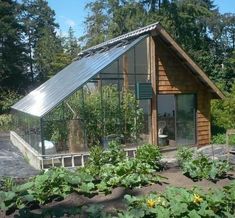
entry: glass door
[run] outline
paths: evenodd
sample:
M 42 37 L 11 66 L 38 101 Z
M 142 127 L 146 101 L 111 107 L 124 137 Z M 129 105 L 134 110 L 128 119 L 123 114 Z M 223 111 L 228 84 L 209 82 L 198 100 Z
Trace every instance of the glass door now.
M 195 135 L 196 129 L 196 118 L 195 95 L 193 94 L 181 94 L 175 96 L 176 116 L 176 123 L 175 121 L 176 127 L 176 141 L 177 145 L 191 145 L 196 143 L 196 139 Z
M 174 146 L 176 145 L 175 136 L 175 96 L 173 95 L 158 95 L 158 143 L 161 146 L 167 145 Z

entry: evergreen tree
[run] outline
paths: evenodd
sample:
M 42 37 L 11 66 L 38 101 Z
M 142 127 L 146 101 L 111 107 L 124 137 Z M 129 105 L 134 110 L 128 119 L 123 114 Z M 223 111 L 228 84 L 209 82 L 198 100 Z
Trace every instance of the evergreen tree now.
M 94 45 L 98 44 L 104 41 L 107 39 L 109 18 L 106 13 L 107 4 L 107 0 L 98 0 L 89 3 L 84 7 L 89 10 L 88 16 L 86 18 L 85 22 L 86 30 L 86 34 L 79 39 L 84 42 L 85 46 L 86 47 L 90 47 Z
M 53 75 L 58 72 L 52 67 L 56 58 L 59 53 L 63 53 L 63 50 L 61 46 L 60 42 L 54 35 L 51 31 L 51 30 L 46 28 L 40 30 L 42 35 L 41 35 L 36 44 L 35 51 L 35 66 L 37 70 L 38 76 L 37 74 L 37 79 L 41 82 L 45 81 Z
M 144 7 L 142 4 L 134 0 L 110 0 L 108 1 L 107 2 L 107 12 L 108 14 L 111 19 L 108 26 L 109 34 L 108 32 L 109 38 L 111 38 L 126 33 L 132 30 L 134 30 L 145 25 L 146 23 L 146 15 Z
M 75 58 L 75 56 L 76 58 L 81 49 L 80 48 L 80 44 L 79 46 L 78 40 L 75 36 L 74 31 L 71 26 L 70 28 L 69 26 L 68 35 L 69 36 L 65 37 L 64 44 L 65 53 L 69 56 L 71 60 Z
M 19 23 L 17 18 L 19 14 L 19 5 L 15 1 L 9 0 L 0 0 L 0 87 L 3 89 L 10 89 L 19 91 L 23 91 L 25 85 L 26 79 L 24 73 L 24 64 L 25 60 L 24 51 L 24 46 L 21 40 L 22 36 L 22 27 Z
M 144 0 L 140 1 L 144 6 L 148 12 L 153 13 L 160 9 L 162 1 L 163 0 Z
M 57 55 L 57 53 L 61 53 L 62 47 L 59 37 L 56 34 L 56 30 L 59 26 L 55 21 L 55 13 L 48 5 L 47 1 L 43 0 L 23 0 L 22 9 L 23 7 L 22 20 L 25 25 L 25 40 L 27 44 L 27 52 L 29 59 L 28 66 L 30 76 L 32 82 L 44 82 L 47 78 L 56 73 L 52 67 L 52 62 Z

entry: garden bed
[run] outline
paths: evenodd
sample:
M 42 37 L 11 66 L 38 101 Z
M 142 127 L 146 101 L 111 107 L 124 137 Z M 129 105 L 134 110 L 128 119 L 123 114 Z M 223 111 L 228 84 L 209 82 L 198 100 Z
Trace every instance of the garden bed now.
M 73 206 L 82 205 L 82 204 L 99 203 L 103 205 L 108 209 L 112 209 L 113 207 L 118 208 L 122 208 L 123 206 L 122 201 L 125 194 L 129 194 L 137 196 L 147 194 L 153 192 L 161 192 L 165 190 L 169 186 L 189 188 L 193 188 L 194 186 L 198 186 L 207 191 L 210 188 L 221 188 L 228 184 L 235 179 L 235 171 L 230 172 L 228 177 L 220 180 L 215 183 L 211 181 L 205 180 L 206 179 L 199 181 L 195 182 L 186 176 L 182 174 L 182 171 L 178 168 L 172 168 L 159 173 L 163 176 L 168 178 L 166 181 L 160 184 L 154 184 L 139 188 L 127 189 L 120 187 L 113 189 L 111 194 L 106 195 L 102 194 L 97 195 L 91 198 L 86 197 L 82 195 L 79 195 L 75 193 L 72 194 L 62 201 L 58 202 L 52 202 L 44 207 L 65 206 L 69 205 Z
M 177 187 L 192 188 L 196 186 L 200 187 L 206 191 L 211 188 L 222 188 L 232 182 L 235 178 L 235 171 L 229 172 L 229 177 L 222 179 L 215 183 L 207 180 L 203 180 L 195 182 L 181 173 L 183 172 L 178 168 L 172 168 L 159 173 L 163 176 L 168 178 L 166 181 L 160 184 L 154 184 L 150 185 L 140 188 L 126 189 L 122 187 L 118 187 L 113 189 L 111 194 L 106 195 L 104 194 L 99 194 L 94 196 L 90 198 L 76 193 L 71 194 L 61 201 L 53 201 L 38 208 L 31 210 L 31 213 L 37 214 L 41 214 L 45 210 L 56 211 L 62 208 L 69 209 L 80 206 L 85 205 L 90 205 L 99 204 L 103 206 L 105 211 L 112 212 L 116 209 L 125 209 L 124 196 L 127 194 L 135 196 L 139 196 L 148 194 L 152 192 L 163 192 L 167 187 L 172 186 Z M 16 212 L 10 215 L 6 216 L 2 213 L 0 217 L 12 218 L 20 212 L 16 210 Z M 79 214 L 73 217 L 81 217 Z
M 176 212 L 181 217 L 182 216 L 203 214 L 207 216 L 210 214 L 221 215 L 234 214 L 235 210 L 235 195 L 235 183 L 230 183 L 235 177 L 234 169 L 227 162 L 215 160 L 215 162 L 202 154 L 197 154 L 191 149 L 183 147 L 177 151 L 177 156 L 180 168 L 175 167 L 167 168 L 162 161 L 162 155 L 158 147 L 147 144 L 143 145 L 137 149 L 135 158 L 127 158 L 122 146 L 116 142 L 111 142 L 107 150 L 95 145 L 91 150 L 89 159 L 85 166 L 74 171 L 70 171 L 64 168 L 53 168 L 40 174 L 21 185 L 17 185 L 10 179 L 3 180 L 0 195 L 0 208 L 10 217 L 17 217 L 17 213 L 22 217 L 62 217 L 66 214 L 74 215 L 83 214 L 90 215 L 84 217 L 108 217 L 103 214 L 97 215 L 101 210 L 107 212 L 117 214 L 119 213 L 118 217 L 133 217 L 133 211 L 141 210 L 141 215 L 136 216 L 142 218 L 151 213 L 154 218 L 157 214 L 163 217 L 169 217 Z M 217 204 L 224 204 L 220 211 L 217 211 Z M 220 193 L 218 195 L 209 189 L 213 188 Z M 218 202 L 214 202 L 215 196 L 219 196 Z M 180 207 L 183 207 L 184 213 L 180 212 Z M 159 194 L 149 194 L 156 191 Z M 201 188 L 192 190 L 196 186 Z M 127 211 L 117 212 L 120 210 L 129 210 Z M 126 216 L 129 212 L 132 216 Z M 228 188 L 221 188 L 228 185 Z M 90 216 L 93 211 L 94 216 Z

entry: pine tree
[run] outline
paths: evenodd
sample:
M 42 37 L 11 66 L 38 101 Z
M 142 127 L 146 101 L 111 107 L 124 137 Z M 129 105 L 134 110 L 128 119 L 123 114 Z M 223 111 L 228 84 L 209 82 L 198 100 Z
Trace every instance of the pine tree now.
M 53 65 L 58 53 L 62 53 L 63 51 L 59 40 L 55 37 L 54 36 L 50 29 L 44 28 L 46 29 L 41 29 L 40 32 L 42 34 L 38 40 L 35 47 L 35 66 L 37 70 L 38 75 L 37 78 L 40 82 L 44 82 L 45 81 L 53 75 L 59 71 L 55 71 L 55 69 L 51 66 Z
M 26 80 L 24 73 L 24 64 L 25 60 L 24 51 L 24 46 L 21 40 L 22 34 L 22 27 L 19 23 L 18 19 L 19 11 L 19 5 L 15 1 L 9 0 L 1 0 L 0 3 L 0 87 L 4 89 L 10 89 L 14 90 L 21 91 L 25 88 L 25 84 Z
M 108 13 L 111 18 L 112 18 L 108 26 L 109 34 L 109 38 L 115 37 L 119 35 L 123 34 L 143 26 L 146 24 L 146 15 L 144 7 L 142 4 L 134 0 L 123 0 L 121 1 L 117 0 L 115 1 L 108 1 Z
M 162 0 L 142 0 L 140 1 L 149 12 L 153 13 L 160 9 Z
M 60 53 L 62 49 L 62 46 L 59 38 L 56 34 L 56 30 L 59 26 L 55 21 L 55 13 L 48 5 L 47 1 L 43 0 L 23 0 L 23 6 L 22 20 L 25 25 L 25 40 L 27 44 L 27 53 L 29 60 L 28 65 L 29 73 L 33 84 L 35 81 L 40 83 L 46 80 L 47 78 L 56 73 L 53 68 L 51 64 L 58 52 Z
M 105 12 L 107 7 L 106 2 L 107 4 L 107 0 L 98 0 L 89 3 L 84 7 L 89 10 L 88 16 L 86 18 L 85 22 L 86 30 L 86 34 L 79 39 L 85 44 L 85 47 L 90 47 L 94 45 L 98 44 L 106 40 L 107 39 L 109 18 Z
M 80 44 L 79 46 L 78 40 L 75 36 L 74 31 L 72 27 L 69 27 L 68 34 L 68 35 L 69 36 L 65 37 L 65 40 L 64 45 L 65 53 L 68 54 L 71 59 L 71 60 L 75 58 L 75 56 L 76 58 L 81 49 L 80 48 Z

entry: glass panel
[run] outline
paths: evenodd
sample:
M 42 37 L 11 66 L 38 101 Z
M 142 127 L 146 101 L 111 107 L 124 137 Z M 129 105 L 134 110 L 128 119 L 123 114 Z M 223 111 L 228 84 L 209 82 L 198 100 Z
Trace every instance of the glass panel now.
M 182 95 L 176 95 L 176 140 L 178 145 L 186 145 L 195 144 L 195 95 L 191 94 L 186 94 Z
M 140 108 L 139 112 L 143 115 L 139 116 L 139 119 L 137 123 L 137 128 L 138 134 L 137 138 L 138 140 L 138 144 L 151 143 L 151 139 L 150 135 L 151 129 L 151 104 L 150 100 L 140 100 L 139 103 L 139 108 Z
M 136 64 L 135 69 L 135 73 L 138 74 L 148 74 L 148 70 L 147 55 L 147 40 L 145 39 L 140 43 L 136 45 L 135 50 L 135 62 Z
M 158 95 L 158 133 L 159 145 L 161 146 L 166 145 L 170 145 L 174 146 L 176 145 L 175 138 L 175 99 L 174 95 Z
M 40 126 L 40 119 L 37 117 L 32 116 L 28 114 L 23 113 L 14 110 L 12 112 L 14 123 L 14 131 L 23 139 L 34 148 L 34 149 L 40 153 L 41 153 L 40 143 L 41 139 Z

